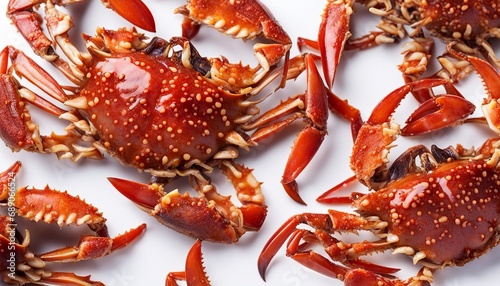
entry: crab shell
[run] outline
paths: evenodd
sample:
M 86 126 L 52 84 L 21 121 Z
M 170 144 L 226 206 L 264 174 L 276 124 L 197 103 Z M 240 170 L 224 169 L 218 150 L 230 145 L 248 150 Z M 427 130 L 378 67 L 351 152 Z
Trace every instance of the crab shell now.
M 430 173 L 412 173 L 399 180 L 393 182 L 384 188 L 357 198 L 354 203 L 357 211 L 365 217 L 370 216 L 377 216 L 383 221 L 388 223 L 387 231 L 398 239 L 393 246 L 398 247 L 405 247 L 407 254 L 412 255 L 413 251 L 417 252 L 414 259 L 418 260 L 423 258 L 430 263 L 438 265 L 462 265 L 486 252 L 491 248 L 498 244 L 500 197 L 498 186 L 500 185 L 499 173 L 496 160 L 477 159 L 475 160 L 459 160 L 440 165 Z
M 422 1 L 419 5 L 419 10 L 421 14 L 420 18 L 424 20 L 423 24 L 434 36 L 438 36 L 446 38 L 453 38 L 464 41 L 474 41 L 478 38 L 485 38 L 489 37 L 491 31 L 500 27 L 500 7 L 497 0 L 458 1 L 454 0 L 443 1 L 434 0 Z
M 205 162 L 215 154 L 225 142 L 225 136 L 238 125 L 233 120 L 245 114 L 246 108 L 237 104 L 242 101 L 241 95 L 233 95 L 216 86 L 213 82 L 193 69 L 186 68 L 180 59 L 173 57 L 157 56 L 140 53 L 112 54 L 106 57 L 94 55 L 87 71 L 87 75 L 78 99 L 85 98 L 81 111 L 85 113 L 90 121 L 96 129 L 104 149 L 118 159 L 139 169 L 165 170 L 179 166 L 194 160 Z

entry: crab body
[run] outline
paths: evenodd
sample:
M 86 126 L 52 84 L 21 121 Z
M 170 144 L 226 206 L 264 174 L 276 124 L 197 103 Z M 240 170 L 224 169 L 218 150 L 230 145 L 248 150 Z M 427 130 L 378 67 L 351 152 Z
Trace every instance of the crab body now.
M 399 180 L 393 182 L 384 188 L 367 194 L 356 199 L 353 204 L 354 209 L 365 217 L 375 216 L 388 223 L 387 232 L 399 237 L 394 247 L 408 246 L 425 256 L 426 260 L 437 265 L 455 264 L 461 265 L 480 255 L 498 243 L 499 207 L 499 194 L 497 188 L 499 181 L 499 171 L 497 166 L 492 166 L 484 159 L 471 160 L 465 159 L 442 164 L 429 173 L 412 173 Z
M 238 96 L 232 96 L 196 71 L 183 66 L 179 59 L 153 56 L 139 53 L 116 55 L 107 58 L 94 57 L 88 70 L 87 77 L 79 94 L 86 97 L 87 107 L 84 111 L 91 123 L 95 126 L 102 145 L 117 158 L 139 169 L 163 170 L 184 165 L 188 162 L 195 160 L 206 162 L 224 145 L 226 134 L 236 129 L 235 119 L 245 115 L 245 108 L 237 104 L 243 99 Z
M 499 10 L 497 2 L 493 0 L 459 1 L 442 1 L 433 0 L 429 1 L 423 1 L 418 4 L 408 5 L 407 9 L 412 8 L 418 9 L 416 16 L 415 23 L 423 19 L 426 19 L 422 24 L 433 36 L 444 39 L 455 39 L 473 43 L 473 47 L 477 45 L 474 41 L 481 38 L 486 38 L 490 32 L 500 27 Z M 404 1 L 400 1 L 400 6 L 405 7 Z

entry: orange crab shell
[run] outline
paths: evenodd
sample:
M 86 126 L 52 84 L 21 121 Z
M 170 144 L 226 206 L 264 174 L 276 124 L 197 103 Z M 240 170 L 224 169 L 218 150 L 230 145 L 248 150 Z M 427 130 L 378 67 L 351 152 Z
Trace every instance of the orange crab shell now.
M 482 37 L 486 34 L 493 28 L 498 28 L 500 25 L 500 6 L 497 0 L 493 0 L 459 1 L 453 0 L 443 1 L 435 0 L 423 1 L 419 8 L 422 19 L 428 19 L 428 23 L 424 23 L 427 29 L 436 34 L 449 38 L 455 38 L 463 40 L 474 40 L 478 37 Z
M 430 174 L 414 173 L 390 184 L 385 188 L 356 199 L 354 205 L 363 216 L 377 215 L 383 221 L 389 222 L 388 232 L 398 236 L 397 246 L 409 246 L 418 251 L 424 253 L 427 260 L 437 265 L 450 264 L 461 265 L 489 250 L 498 243 L 498 213 L 500 197 L 498 186 L 500 182 L 498 169 L 483 158 L 476 160 L 460 160 L 440 165 Z
M 226 134 L 236 128 L 233 119 L 244 114 L 245 109 L 238 106 L 237 101 L 242 99 L 238 96 L 233 96 L 219 88 L 195 70 L 185 68 L 181 62 L 161 56 L 157 57 L 140 53 L 116 54 L 109 57 L 94 56 L 87 74 L 87 79 L 79 94 L 86 97 L 87 105 L 84 109 L 89 119 L 96 128 L 102 144 L 109 152 L 122 161 L 141 169 L 165 170 L 195 159 L 205 162 L 216 153 L 224 142 Z

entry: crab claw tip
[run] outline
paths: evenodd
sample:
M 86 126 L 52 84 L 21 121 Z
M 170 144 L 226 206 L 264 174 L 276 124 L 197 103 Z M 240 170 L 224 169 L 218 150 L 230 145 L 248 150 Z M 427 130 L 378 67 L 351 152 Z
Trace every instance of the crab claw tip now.
M 153 186 L 136 182 L 131 181 L 118 178 L 113 178 L 109 177 L 108 179 L 113 186 L 121 193 L 130 200 L 142 208 L 146 210 L 152 210 L 162 197 L 158 189 Z

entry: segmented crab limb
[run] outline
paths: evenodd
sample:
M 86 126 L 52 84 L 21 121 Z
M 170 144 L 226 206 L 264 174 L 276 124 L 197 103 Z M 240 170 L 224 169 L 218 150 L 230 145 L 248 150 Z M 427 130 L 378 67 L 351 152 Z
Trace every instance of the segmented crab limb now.
M 274 256 L 289 237 L 293 239 L 301 238 L 296 231 L 296 227 L 300 224 L 307 224 L 315 229 L 323 231 L 327 233 L 334 233 L 335 231 L 346 232 L 352 232 L 358 230 L 367 230 L 369 231 L 384 228 L 387 224 L 378 220 L 368 221 L 361 217 L 355 215 L 329 210 L 329 214 L 322 214 L 306 213 L 294 216 L 289 219 L 273 234 L 264 247 L 259 256 L 258 263 L 258 269 L 261 276 L 265 281 L 265 273 L 268 266 Z M 328 263 L 324 262 L 323 258 L 313 257 L 308 263 L 323 265 L 320 267 L 326 267 L 329 271 L 334 273 L 338 270 L 336 265 L 332 266 Z M 294 251 L 299 249 L 297 240 L 289 246 Z M 300 257 L 299 260 L 306 262 L 308 258 Z M 306 255 L 301 253 L 299 256 Z M 321 261 L 312 261 L 317 259 Z
M 114 238 L 93 236 L 83 236 L 77 246 L 71 247 L 67 247 L 45 253 L 40 256 L 41 259 L 45 261 L 58 262 L 74 262 L 84 260 L 100 258 L 126 246 L 134 241 L 143 234 L 146 229 L 146 224 L 142 224 L 136 228 L 133 228 L 126 232 Z
M 37 284 L 45 285 L 43 284 L 51 285 L 72 286 L 70 285 L 79 286 L 102 286 L 106 285 L 100 282 L 90 280 L 90 276 L 79 276 L 72 273 L 62 272 L 50 272 L 50 277 L 45 277 L 35 282 Z
M 293 147 L 286 165 L 282 181 L 283 186 L 292 199 L 300 203 L 305 204 L 298 194 L 298 188 L 295 180 L 298 176 L 309 163 L 319 148 L 326 134 L 326 122 L 328 118 L 328 106 L 326 89 L 317 68 L 312 55 L 308 54 L 304 58 L 305 66 L 307 73 L 307 88 L 305 93 L 300 95 L 291 97 L 283 102 L 279 105 L 263 114 L 253 121 L 245 124 L 243 128 L 248 130 L 257 129 L 251 136 L 251 140 L 257 142 L 278 131 L 284 128 L 297 119 L 305 119 L 308 125 L 299 133 Z
M 315 230 L 314 232 L 302 229 L 297 229 L 290 237 L 287 244 L 287 256 L 291 257 L 295 260 L 318 272 L 326 271 L 325 275 L 336 278 L 340 275 L 344 277 L 344 273 L 338 273 L 339 267 L 342 272 L 351 268 L 363 268 L 379 274 L 392 274 L 400 270 L 396 268 L 392 268 L 374 264 L 370 262 L 359 259 L 360 256 L 367 255 L 377 252 L 382 252 L 390 248 L 392 244 L 383 239 L 376 242 L 370 242 L 366 241 L 355 243 L 345 243 L 333 237 L 330 233 L 323 230 Z M 336 264 L 332 265 L 329 260 L 324 260 L 326 263 L 317 264 L 318 260 L 313 256 L 317 254 L 309 248 L 313 243 L 318 243 L 322 245 L 325 251 L 332 260 L 350 268 L 343 267 Z M 341 219 L 343 215 L 335 214 Z M 315 268 L 319 266 L 319 269 Z
M 340 115 L 342 117 L 347 120 L 351 123 L 351 132 L 353 140 L 357 137 L 359 130 L 364 123 L 361 117 L 360 111 L 356 108 L 350 105 L 347 100 L 342 100 L 335 94 L 328 89 L 328 105 L 330 110 L 336 114 Z
M 7 46 L 2 50 L 2 54 L 7 53 L 11 60 L 12 67 L 19 76 L 25 78 L 53 98 L 60 102 L 65 102 L 68 98 L 64 91 L 54 78 L 39 65 L 34 61 L 28 57 L 21 51 L 11 46 Z M 3 74 L 6 70 L 2 70 Z
M 276 43 L 264 44 L 261 43 L 254 45 L 254 51 L 260 65 L 265 72 L 278 63 L 281 58 L 285 57 L 285 66 L 287 66 L 289 51 L 291 47 L 291 41 L 288 35 L 282 28 L 275 19 L 260 2 L 255 0 L 233 1 L 221 1 L 217 2 L 204 0 L 191 0 L 185 5 L 176 9 L 176 13 L 181 14 L 195 22 L 208 25 L 228 35 L 246 40 L 261 36 Z M 195 28 L 191 31 L 183 31 L 183 33 L 189 37 L 196 33 L 197 26 L 194 24 L 187 25 L 185 19 L 183 27 L 188 29 Z M 283 74 L 286 75 L 286 67 Z
M 1 113 L 5 115 L 0 118 L 0 136 L 9 148 L 15 151 L 24 150 L 30 151 L 55 153 L 60 158 L 70 158 L 75 161 L 84 157 L 100 159 L 102 155 L 100 151 L 84 141 L 92 140 L 90 135 L 88 139 L 84 139 L 82 134 L 93 135 L 90 126 L 83 121 L 80 114 L 73 112 L 67 112 L 30 90 L 20 85 L 11 74 L 4 74 L 9 71 L 7 67 L 7 56 L 11 58 L 13 70 L 18 74 L 34 84 L 56 100 L 68 103 L 66 95 L 55 79 L 22 52 L 9 45 L 0 52 L 1 65 L 0 76 L 0 100 L 6 104 L 0 106 Z M 50 114 L 71 122 L 65 135 L 60 135 L 40 136 L 39 131 L 39 126 L 31 120 L 31 115 L 26 103 L 31 104 Z
M 167 275 L 165 286 L 176 286 L 178 285 L 176 281 L 179 280 L 186 281 L 187 286 L 209 286 L 211 285 L 208 277 L 204 270 L 202 253 L 201 250 L 201 246 L 202 242 L 198 239 L 193 245 L 187 255 L 185 271 L 181 272 L 172 272 Z
M 500 99 L 500 73 L 492 65 L 485 61 L 474 56 L 470 56 L 453 49 L 453 44 L 449 44 L 447 48 L 452 55 L 458 58 L 468 61 L 474 68 L 481 79 L 482 79 L 484 88 L 488 97 L 483 100 L 482 110 L 490 128 L 496 133 L 500 134 L 500 106 L 498 103 L 498 99 Z
M 243 205 L 239 208 L 243 216 L 243 225 L 245 229 L 256 231 L 260 229 L 267 215 L 267 210 L 261 188 L 261 183 L 252 175 L 252 170 L 231 161 L 226 160 L 222 162 L 221 167 L 222 171 L 233 185 L 236 191 L 237 198 Z
M 156 184 L 149 185 L 116 178 L 107 178 L 117 190 L 159 221 L 166 226 L 186 235 L 199 239 L 222 243 L 235 243 L 245 231 L 240 225 L 237 225 L 222 214 L 217 207 L 217 203 L 212 200 L 208 201 L 203 197 L 191 197 L 189 193 L 181 194 L 176 190 L 166 193 L 163 190 L 163 186 Z M 201 190 L 209 192 L 215 187 L 209 185 L 203 187 L 200 185 Z M 232 215 L 239 212 L 235 207 Z M 220 202 L 225 198 L 219 195 Z M 226 202 L 230 203 L 228 197 Z

